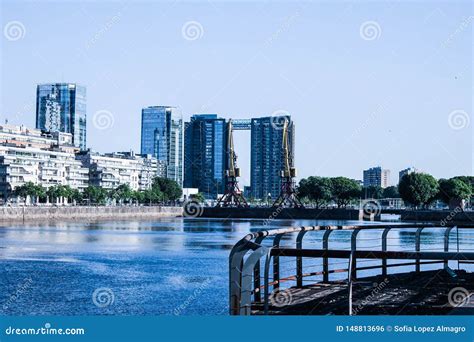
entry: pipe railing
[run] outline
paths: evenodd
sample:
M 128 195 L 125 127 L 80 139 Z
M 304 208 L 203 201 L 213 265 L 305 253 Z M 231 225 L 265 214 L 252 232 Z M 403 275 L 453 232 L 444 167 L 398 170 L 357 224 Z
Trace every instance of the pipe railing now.
M 454 228 L 474 228 L 474 225 L 467 225 L 440 227 L 434 224 L 375 224 L 371 225 L 324 226 L 289 227 L 285 229 L 267 230 L 250 233 L 243 238 L 232 248 L 229 258 L 229 303 L 231 315 L 250 315 L 252 311 L 252 305 L 263 304 L 264 312 L 268 313 L 269 306 L 270 286 L 274 292 L 279 290 L 281 283 L 285 281 L 295 281 L 297 289 L 302 287 L 304 278 L 318 276 L 322 276 L 322 283 L 329 283 L 330 274 L 347 272 L 347 281 L 349 292 L 349 311 L 352 304 L 351 298 L 352 282 L 358 278 L 358 271 L 363 271 L 380 269 L 382 275 L 388 275 L 388 268 L 406 266 L 415 266 L 415 272 L 421 272 L 421 265 L 442 263 L 446 269 L 449 261 L 455 260 L 459 263 L 474 263 L 474 253 L 468 252 L 463 254 L 459 250 L 459 240 L 457 240 L 457 252 L 449 252 L 450 234 Z M 387 241 L 389 232 L 394 229 L 415 229 L 415 246 L 414 251 L 390 251 Z M 444 237 L 443 251 L 422 251 L 422 233 L 425 228 L 431 228 L 444 229 Z M 357 238 L 360 232 L 369 230 L 382 230 L 380 250 L 364 250 L 358 249 Z M 330 249 L 329 243 L 332 232 L 342 230 L 351 231 L 350 244 L 350 249 Z M 324 231 L 322 238 L 322 248 L 314 249 L 303 249 L 304 238 L 309 232 Z M 281 278 L 281 258 L 295 258 L 295 274 Z M 303 258 L 318 258 L 322 260 L 321 271 L 304 273 Z M 348 259 L 347 269 L 330 269 L 330 259 Z M 296 248 L 280 247 L 282 239 L 296 234 Z M 381 265 L 358 266 L 357 259 L 381 260 Z M 397 260 L 416 260 L 413 262 L 406 262 L 391 264 L 386 263 L 388 259 Z M 261 284 L 261 263 L 264 259 L 264 285 Z M 271 243 L 265 243 L 267 238 L 272 238 Z M 270 268 L 272 268 L 272 281 L 270 281 Z M 262 302 L 262 289 L 264 293 Z

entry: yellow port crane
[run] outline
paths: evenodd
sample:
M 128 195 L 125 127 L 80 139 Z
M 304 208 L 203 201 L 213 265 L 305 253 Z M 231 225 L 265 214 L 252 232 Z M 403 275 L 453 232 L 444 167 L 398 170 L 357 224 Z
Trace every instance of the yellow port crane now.
M 237 166 L 237 156 L 235 152 L 233 140 L 233 130 L 232 119 L 227 123 L 226 150 L 226 168 L 224 177 L 225 179 L 225 187 L 223 196 L 219 200 L 216 207 L 248 207 L 248 204 L 239 188 L 237 178 L 240 177 L 240 170 Z
M 273 207 L 287 207 L 302 208 L 304 207 L 297 194 L 296 185 L 294 179 L 297 175 L 297 169 L 293 165 L 292 156 L 290 152 L 289 139 L 289 125 L 291 125 L 286 118 L 283 125 L 282 139 L 283 167 L 281 171 L 281 188 L 280 193 L 278 197 L 273 204 Z

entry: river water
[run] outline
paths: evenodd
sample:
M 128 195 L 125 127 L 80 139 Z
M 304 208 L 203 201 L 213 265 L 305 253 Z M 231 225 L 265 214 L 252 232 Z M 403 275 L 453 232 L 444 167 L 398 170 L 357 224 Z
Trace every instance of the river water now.
M 233 245 L 248 232 L 266 229 L 319 224 L 361 224 L 361 222 L 337 221 L 273 220 L 268 226 L 261 220 L 221 220 L 172 218 L 153 221 L 123 221 L 91 223 L 65 222 L 42 224 L 17 224 L 0 226 L 0 314 L 9 315 L 226 315 L 228 311 L 228 255 Z M 414 232 L 400 232 L 388 236 L 392 249 L 414 248 Z M 422 241 L 432 250 L 442 250 L 442 232 L 433 231 L 425 233 Z M 379 245 L 379 232 L 366 231 L 360 234 L 360 246 L 377 249 Z M 337 232 L 331 240 L 331 247 L 348 248 L 349 232 Z M 319 241 L 320 236 L 308 234 L 307 243 Z M 282 274 L 286 268 L 282 262 Z M 333 268 L 339 267 L 334 263 Z

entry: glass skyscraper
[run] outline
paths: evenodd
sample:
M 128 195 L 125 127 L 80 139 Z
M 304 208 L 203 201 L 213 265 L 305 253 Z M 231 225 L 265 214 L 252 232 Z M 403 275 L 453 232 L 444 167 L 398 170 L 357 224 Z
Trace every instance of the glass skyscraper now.
M 55 131 L 70 133 L 73 135 L 73 144 L 85 151 L 86 147 L 86 88 L 82 86 L 72 83 L 54 83 L 52 84 L 42 84 L 37 86 L 36 109 L 36 128 L 41 130 L 54 132 Z
M 149 154 L 154 156 L 159 160 L 166 162 L 166 172 L 167 178 L 174 180 L 182 187 L 183 181 L 183 122 L 181 113 L 179 108 L 168 106 L 152 106 L 142 109 L 141 144 L 141 154 Z
M 203 193 L 206 198 L 212 199 L 216 199 L 217 195 L 223 193 L 224 187 L 225 143 L 225 119 L 219 117 L 215 114 L 200 114 L 192 116 L 190 122 L 185 123 L 185 168 L 184 187 L 197 188 Z
M 273 199 L 277 198 L 281 190 L 281 172 L 284 165 L 284 161 L 282 145 L 283 133 L 283 123 L 286 119 L 288 123 L 289 147 L 291 158 L 291 166 L 294 166 L 294 142 L 295 128 L 290 116 L 280 116 L 274 117 L 252 118 L 251 122 L 251 189 L 252 197 L 259 199 L 266 200 L 269 196 Z

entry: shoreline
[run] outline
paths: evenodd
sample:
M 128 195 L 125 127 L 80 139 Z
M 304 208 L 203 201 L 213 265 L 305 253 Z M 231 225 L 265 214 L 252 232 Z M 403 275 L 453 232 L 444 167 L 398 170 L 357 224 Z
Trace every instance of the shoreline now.
M 148 207 L 120 206 L 115 207 L 97 206 L 74 206 L 68 207 L 0 207 L 0 224 L 26 222 L 30 223 L 35 221 L 44 222 L 81 220 L 81 222 L 86 222 L 102 220 L 113 220 L 148 219 L 182 217 L 183 211 L 182 207 L 174 207 L 152 206 Z

